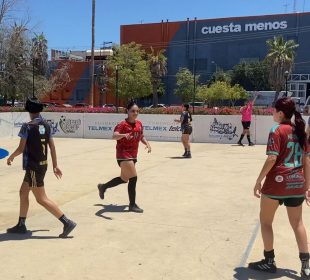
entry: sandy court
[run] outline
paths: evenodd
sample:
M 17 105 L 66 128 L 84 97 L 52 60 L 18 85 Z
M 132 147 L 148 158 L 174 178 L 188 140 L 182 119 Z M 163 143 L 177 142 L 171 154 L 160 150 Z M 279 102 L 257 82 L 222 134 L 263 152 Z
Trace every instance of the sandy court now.
M 271 278 L 265 275 L 252 273 L 241 267 L 249 261 L 262 259 L 262 244 L 257 225 L 259 208 L 259 201 L 253 197 L 252 190 L 256 178 L 265 158 L 265 146 L 243 147 L 215 144 L 196 144 L 192 146 L 193 156 L 191 160 L 178 158 L 183 152 L 181 144 L 152 142 L 153 151 L 150 156 L 141 148 L 138 165 L 137 203 L 146 211 L 142 215 L 127 212 L 128 197 L 126 184 L 109 190 L 104 201 L 99 199 L 96 187 L 99 182 L 104 182 L 120 174 L 115 158 L 115 142 L 108 140 L 65 139 L 55 139 L 60 166 L 64 174 L 63 179 L 59 181 L 55 178 L 50 167 L 45 181 L 48 195 L 59 204 L 67 215 L 78 223 L 72 238 L 64 240 L 56 238 L 62 230 L 62 224 L 37 204 L 31 194 L 30 210 L 27 226 L 31 232 L 23 237 L 5 234 L 5 229 L 15 224 L 18 216 L 18 190 L 23 177 L 21 166 L 21 158 L 17 158 L 12 167 L 7 167 L 4 160 L 0 161 L 1 194 L 0 201 L 0 279 L 13 280 L 17 279 L 46 280 L 64 279 L 72 280 L 96 279 L 119 280 L 127 279 L 144 280 L 171 280 L 238 279 L 298 279 L 294 272 L 299 272 L 299 265 L 297 247 L 283 207 L 278 212 L 275 225 L 277 262 L 281 269 L 279 273 Z M 0 138 L 0 146 L 11 151 L 17 146 L 18 139 Z M 307 228 L 310 235 L 310 209 L 306 209 L 304 220 L 309 221 Z

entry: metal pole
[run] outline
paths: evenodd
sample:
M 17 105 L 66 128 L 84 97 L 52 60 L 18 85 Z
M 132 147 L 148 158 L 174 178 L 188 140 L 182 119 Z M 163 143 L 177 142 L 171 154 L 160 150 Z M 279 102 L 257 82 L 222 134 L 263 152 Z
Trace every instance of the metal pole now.
M 33 78 L 32 76 L 33 80 L 33 91 L 32 94 L 34 99 L 35 97 L 35 83 L 34 85 L 35 81 L 35 70 L 34 63 L 34 59 L 33 57 L 32 64 L 33 68 L 32 71 L 33 73 L 32 74 Z
M 95 18 L 96 4 L 96 0 L 92 0 L 92 38 L 91 57 L 91 63 L 90 68 L 91 66 L 90 73 L 91 77 L 90 96 L 89 101 L 90 99 L 90 105 L 93 106 L 94 106 L 94 79 L 95 69 L 94 58 L 95 40 Z
M 119 96 L 118 98 L 119 92 L 118 93 L 119 88 L 118 90 L 119 75 L 119 70 L 117 65 L 116 68 L 116 112 L 118 112 L 119 102 Z
M 194 77 L 193 82 L 194 82 L 193 87 L 193 115 L 195 112 L 195 104 L 196 86 L 196 45 L 197 27 L 197 19 L 195 16 L 194 31 L 194 41 L 193 58 L 193 73 Z
M 288 76 L 285 77 L 286 81 L 286 98 L 288 95 Z

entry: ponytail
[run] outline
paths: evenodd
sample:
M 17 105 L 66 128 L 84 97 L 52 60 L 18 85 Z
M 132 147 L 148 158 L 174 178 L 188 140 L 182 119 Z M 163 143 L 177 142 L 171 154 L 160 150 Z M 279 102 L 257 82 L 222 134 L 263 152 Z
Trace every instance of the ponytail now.
M 296 109 L 294 113 L 295 117 L 295 134 L 297 135 L 298 141 L 299 143 L 302 148 L 305 148 L 306 143 L 305 122 L 300 113 Z

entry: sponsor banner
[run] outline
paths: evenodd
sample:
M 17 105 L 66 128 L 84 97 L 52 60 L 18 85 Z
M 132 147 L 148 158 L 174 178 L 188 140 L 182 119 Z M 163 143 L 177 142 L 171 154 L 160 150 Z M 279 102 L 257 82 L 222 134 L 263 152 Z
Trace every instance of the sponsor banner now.
M 50 125 L 52 130 L 52 134 L 56 137 L 73 138 L 84 138 L 84 114 L 80 113 L 56 113 L 44 112 L 43 111 L 42 116 Z
M 144 129 L 144 134 L 147 139 L 155 141 L 180 141 L 181 137 L 181 127 L 180 123 L 173 122 L 175 119 L 179 119 L 181 117 L 178 115 L 158 115 L 146 114 L 144 115 L 140 115 L 139 118 L 142 121 Z
M 127 115 L 119 114 L 110 114 L 95 113 L 91 114 L 85 114 L 84 119 L 84 138 L 88 138 L 111 139 L 115 127 L 120 121 L 125 119 Z
M 30 117 L 28 112 L 13 112 L 12 115 L 12 122 L 13 136 L 17 136 L 20 130 L 23 123 L 26 123 L 30 121 Z
M 241 116 L 223 115 L 211 115 L 205 116 L 202 115 L 193 117 L 194 141 L 197 142 L 216 143 L 235 144 L 237 143 L 243 130 L 241 122 Z M 250 132 L 251 130 L 252 141 L 255 142 L 255 135 L 256 131 L 255 124 L 255 117 L 253 116 L 251 127 Z M 247 141 L 247 139 L 244 140 Z
M 11 137 L 13 132 L 12 127 L 13 129 L 12 120 L 12 113 L 1 113 L 0 116 L 0 137 Z
M 180 141 L 181 133 L 181 129 L 180 124 L 174 122 L 174 118 L 179 118 L 179 116 L 167 115 L 144 115 L 140 114 L 138 119 L 142 122 L 144 129 L 144 134 L 149 140 L 160 141 Z M 84 121 L 84 138 L 96 138 L 111 139 L 115 126 L 121 121 L 125 119 L 127 115 L 119 114 L 85 114 Z

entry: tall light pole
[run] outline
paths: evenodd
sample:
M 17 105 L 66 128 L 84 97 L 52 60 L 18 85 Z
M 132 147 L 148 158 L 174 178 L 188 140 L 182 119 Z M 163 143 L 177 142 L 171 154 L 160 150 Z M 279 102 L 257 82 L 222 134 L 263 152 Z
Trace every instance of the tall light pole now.
M 288 95 L 288 83 L 289 71 L 285 71 L 284 75 L 285 79 L 285 86 L 286 98 Z
M 193 87 L 193 115 L 195 112 L 195 108 L 196 90 L 196 48 L 197 30 L 197 19 L 195 16 L 194 23 L 194 36 L 193 53 Z
M 119 80 L 119 68 L 117 64 L 115 67 L 115 69 L 116 77 L 115 75 L 116 81 L 116 112 L 118 112 L 119 102 L 119 90 L 118 88 L 119 84 L 118 86 Z
M 95 20 L 96 4 L 96 0 L 92 0 L 92 37 L 91 56 L 90 73 L 91 79 L 90 92 L 90 98 L 89 98 L 91 107 L 92 106 L 94 106 L 94 92 L 95 68 L 94 58 L 95 40 Z

